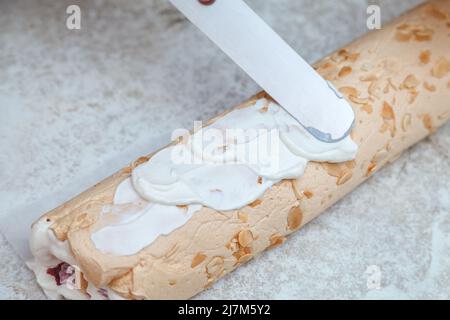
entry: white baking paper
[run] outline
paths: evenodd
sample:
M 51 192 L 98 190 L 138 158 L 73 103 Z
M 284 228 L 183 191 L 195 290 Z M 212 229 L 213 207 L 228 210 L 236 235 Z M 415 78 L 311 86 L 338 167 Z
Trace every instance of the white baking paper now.
M 73 182 L 57 192 L 28 205 L 18 207 L 7 213 L 0 216 L 0 230 L 21 258 L 26 261 L 31 258 L 28 242 L 31 224 L 44 214 L 76 196 L 95 184 L 113 174 L 141 156 L 146 155 L 166 145 L 170 142 L 170 134 L 164 134 L 150 139 L 141 145 L 134 145 L 119 155 L 112 157 L 103 163 L 102 166 L 91 172 L 84 172 Z

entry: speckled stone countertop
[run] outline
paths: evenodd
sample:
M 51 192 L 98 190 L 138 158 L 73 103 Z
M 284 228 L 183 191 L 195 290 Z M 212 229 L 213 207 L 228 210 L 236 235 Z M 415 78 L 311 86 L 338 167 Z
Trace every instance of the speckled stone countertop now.
M 194 120 L 205 120 L 251 96 L 260 89 L 247 76 L 167 3 L 161 0 L 107 1 L 84 1 L 21 0 L 0 2 L 0 201 L 0 215 L 6 215 L 15 209 L 61 191 L 83 173 L 92 171 L 130 146 L 180 127 L 191 128 Z M 450 126 L 448 123 L 435 134 L 419 144 L 289 239 L 283 247 L 268 252 L 224 278 L 197 298 L 353 298 L 450 298 Z M 308 0 L 248 0 L 250 5 L 311 63 L 366 32 L 366 9 L 369 3 L 381 4 L 383 21 L 389 20 L 420 1 Z M 0 239 L 0 299 L 39 299 L 44 298 L 31 273 L 1 234 Z M 70 4 L 80 4 L 82 12 L 81 31 L 68 30 L 65 26 L 66 8 Z M 369 284 L 374 275 L 382 280 L 378 290 Z

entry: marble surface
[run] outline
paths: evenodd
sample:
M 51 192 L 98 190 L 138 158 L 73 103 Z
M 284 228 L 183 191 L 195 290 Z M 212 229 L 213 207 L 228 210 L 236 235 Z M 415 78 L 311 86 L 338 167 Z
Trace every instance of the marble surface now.
M 130 146 L 180 127 L 191 128 L 194 120 L 205 120 L 259 91 L 257 85 L 163 0 L 105 1 L 83 1 L 19 0 L 0 2 L 0 215 L 6 215 L 15 209 L 64 190 L 84 172 L 92 171 Z M 268 252 L 224 278 L 197 298 L 294 298 L 351 298 L 450 298 L 450 125 L 446 124 L 435 134 L 408 151 L 394 164 L 389 166 L 296 234 L 283 247 Z M 247 0 L 252 7 L 311 63 L 367 31 L 365 21 L 368 2 L 381 4 L 383 20 L 388 20 L 416 4 L 419 0 L 385 1 L 343 0 L 298 1 L 282 0 Z M 40 299 L 44 297 L 27 268 L 2 235 L 0 237 L 0 299 Z M 82 11 L 81 31 L 68 30 L 65 26 L 65 10 L 68 4 L 79 4 Z M 374 288 L 370 281 L 379 278 L 380 288 Z

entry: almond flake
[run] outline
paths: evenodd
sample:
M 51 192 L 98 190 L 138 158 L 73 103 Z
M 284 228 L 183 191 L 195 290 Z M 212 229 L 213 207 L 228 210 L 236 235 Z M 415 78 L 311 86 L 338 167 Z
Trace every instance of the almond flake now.
M 268 248 L 269 249 L 271 249 L 279 246 L 285 242 L 286 241 L 286 237 L 276 234 L 274 234 L 270 237 L 269 242 L 270 240 L 270 244 Z
M 194 268 L 200 264 L 206 259 L 206 255 L 199 253 L 197 253 L 196 257 L 195 255 L 191 263 L 191 268 Z
M 410 126 L 412 121 L 412 117 L 411 114 L 408 113 L 403 116 L 402 123 L 402 129 L 405 133 L 409 128 Z
M 410 31 L 406 31 L 400 30 L 396 32 L 395 39 L 399 42 L 409 42 L 412 37 L 412 33 Z
M 366 103 L 366 104 L 362 106 L 361 110 L 362 110 L 368 113 L 369 114 L 371 114 L 373 112 L 373 108 L 371 104 L 370 103 Z
M 335 177 L 339 177 L 346 171 L 342 164 L 330 163 L 325 162 L 321 163 L 321 165 L 328 174 L 329 175 Z
M 336 183 L 337 185 L 341 185 L 345 183 L 351 179 L 352 177 L 352 173 L 353 172 L 349 171 L 345 173 L 340 177 L 339 177 Z
M 256 207 L 262 203 L 262 200 L 258 199 L 256 199 L 256 200 L 249 204 L 249 206 L 253 208 Z
M 435 132 L 434 131 L 434 129 L 431 116 L 427 113 L 427 114 L 422 115 L 422 121 L 425 128 L 431 133 Z
M 447 75 L 450 71 L 450 61 L 444 57 L 440 57 L 436 62 L 431 72 L 433 76 L 440 79 Z
M 410 74 L 404 80 L 401 86 L 399 87 L 402 89 L 413 89 L 417 87 L 420 83 L 420 82 L 414 75 Z
M 353 87 L 341 87 L 339 90 L 341 93 L 349 97 L 352 96 L 357 97 L 358 95 L 357 89 Z
M 249 230 L 243 230 L 239 232 L 238 237 L 238 242 L 242 247 L 246 247 L 254 240 L 252 232 Z
M 344 77 L 348 75 L 352 72 L 352 68 L 349 66 L 345 66 L 342 68 L 341 69 L 338 74 L 339 77 Z
M 349 99 L 350 100 L 356 104 L 358 104 L 363 105 L 368 103 L 369 101 L 369 99 L 367 98 L 359 98 L 354 96 L 350 96 Z
M 300 227 L 302 222 L 303 215 L 301 210 L 299 206 L 295 206 L 290 209 L 288 214 L 287 221 L 288 229 L 293 230 L 294 230 Z
M 253 256 L 252 254 L 246 254 L 242 256 L 238 259 L 238 263 L 241 264 L 248 262 Z
M 439 20 L 446 20 L 447 18 L 447 14 L 444 12 L 443 12 L 438 8 L 432 5 L 430 5 L 426 12 L 431 16 Z
M 208 263 L 206 267 L 206 271 L 210 277 L 211 276 L 216 277 L 220 275 L 220 274 L 223 270 L 224 260 L 222 257 L 216 256 Z
M 426 81 L 423 84 L 424 88 L 429 91 L 431 92 L 435 92 L 436 90 L 436 86 L 431 84 Z
M 304 193 L 303 194 L 307 199 L 311 199 L 313 196 L 314 195 L 313 192 L 309 191 L 310 190 L 306 190 L 302 192 Z
M 367 170 L 366 176 L 370 176 L 377 168 L 377 167 L 376 163 L 372 162 L 371 162 L 368 167 Z
M 295 197 L 299 200 L 303 198 L 301 193 L 298 188 L 297 184 L 297 180 L 293 179 L 292 181 L 291 179 L 291 183 L 292 187 Z
M 424 64 L 428 64 L 430 61 L 431 51 L 429 50 L 425 50 L 427 51 L 422 51 L 419 56 L 420 61 Z
M 248 214 L 244 213 L 240 211 L 239 210 L 237 214 L 239 219 L 240 220 L 245 223 L 249 222 L 248 221 Z M 251 207 L 251 204 L 250 205 Z

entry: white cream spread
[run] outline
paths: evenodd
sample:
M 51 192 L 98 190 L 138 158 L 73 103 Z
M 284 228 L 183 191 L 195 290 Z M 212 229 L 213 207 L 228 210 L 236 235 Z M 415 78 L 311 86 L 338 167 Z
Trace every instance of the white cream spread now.
M 81 271 L 72 255 L 67 241 L 61 241 L 56 238 L 52 230 L 48 229 L 53 222 L 47 221 L 44 216 L 32 226 L 30 240 L 30 248 L 34 258 L 32 261 L 27 262 L 27 266 L 35 273 L 37 281 L 49 299 L 60 299 L 83 300 L 87 299 L 96 300 L 103 300 L 108 299 L 119 300 L 123 298 L 113 291 L 108 288 L 98 289 L 89 282 L 85 292 L 68 283 L 63 283 L 58 285 L 54 277 L 48 273 L 48 269 L 56 267 L 60 263 L 67 263 L 73 268 Z
M 182 143 L 161 150 L 148 161 L 133 170 L 131 179 L 127 179 L 118 186 L 114 201 L 114 205 L 136 204 L 140 209 L 114 211 L 115 218 L 113 223 L 109 223 L 92 234 L 91 238 L 97 249 L 103 252 L 120 256 L 135 254 L 153 242 L 158 236 L 169 234 L 186 223 L 196 211 L 205 206 L 222 211 L 234 210 L 247 205 L 262 196 L 265 191 L 281 180 L 299 178 L 303 173 L 308 161 L 342 162 L 354 159 L 358 146 L 348 137 L 341 141 L 332 144 L 321 142 L 312 136 L 286 112 L 278 105 L 265 99 L 260 99 L 252 106 L 234 110 L 205 128 L 197 131 Z M 235 135 L 222 134 L 231 129 Z M 109 208 L 105 213 L 105 219 L 111 213 Z

